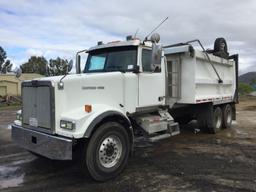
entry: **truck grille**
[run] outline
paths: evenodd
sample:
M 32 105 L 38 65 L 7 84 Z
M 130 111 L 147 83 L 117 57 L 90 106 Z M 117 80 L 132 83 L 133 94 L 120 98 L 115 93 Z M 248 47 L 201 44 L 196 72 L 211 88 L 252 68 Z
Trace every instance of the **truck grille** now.
M 27 82 L 23 82 L 22 85 L 22 100 L 23 104 L 22 109 L 22 123 L 24 127 L 26 127 L 34 129 L 41 129 L 44 131 L 48 130 L 49 131 L 53 131 L 55 123 L 54 121 L 55 117 L 54 106 L 54 90 L 52 85 L 50 81 L 31 81 Z

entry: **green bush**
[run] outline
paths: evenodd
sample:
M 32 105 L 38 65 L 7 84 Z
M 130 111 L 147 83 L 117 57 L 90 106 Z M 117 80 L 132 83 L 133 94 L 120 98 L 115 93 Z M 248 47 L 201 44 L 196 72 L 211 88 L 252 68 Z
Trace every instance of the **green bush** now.
M 250 93 L 254 91 L 254 89 L 249 85 L 245 83 L 239 83 L 239 87 L 238 88 L 239 92 L 241 95 L 245 95 Z

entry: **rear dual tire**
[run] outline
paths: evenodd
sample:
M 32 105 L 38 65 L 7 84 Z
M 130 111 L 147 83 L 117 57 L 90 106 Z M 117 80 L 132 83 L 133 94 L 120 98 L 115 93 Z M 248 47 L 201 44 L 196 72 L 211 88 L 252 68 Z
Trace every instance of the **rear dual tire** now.
M 219 106 L 214 106 L 211 113 L 209 111 L 208 113 L 210 114 L 206 115 L 202 113 L 200 114 L 198 119 L 199 125 L 201 128 L 207 132 L 214 134 L 215 134 L 221 130 L 222 129 L 226 128 L 230 128 L 232 123 L 232 108 L 230 104 L 225 104 L 227 105 Z
M 233 120 L 232 113 L 232 108 L 230 104 L 226 104 L 228 105 L 224 105 L 222 109 L 223 117 L 222 123 L 223 121 L 222 127 L 225 128 L 230 128 L 232 124 L 232 118 Z
M 220 131 L 222 127 L 222 115 L 223 117 L 222 113 L 222 109 L 219 107 L 214 107 L 213 112 L 212 122 L 210 126 L 208 128 L 209 132 L 214 134 Z

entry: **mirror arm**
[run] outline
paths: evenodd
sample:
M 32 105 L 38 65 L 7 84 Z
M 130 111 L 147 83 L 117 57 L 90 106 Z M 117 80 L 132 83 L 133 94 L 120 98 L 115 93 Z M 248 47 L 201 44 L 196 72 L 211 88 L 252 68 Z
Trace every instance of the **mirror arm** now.
M 81 57 L 78 53 L 76 56 L 76 73 L 79 74 L 81 73 Z

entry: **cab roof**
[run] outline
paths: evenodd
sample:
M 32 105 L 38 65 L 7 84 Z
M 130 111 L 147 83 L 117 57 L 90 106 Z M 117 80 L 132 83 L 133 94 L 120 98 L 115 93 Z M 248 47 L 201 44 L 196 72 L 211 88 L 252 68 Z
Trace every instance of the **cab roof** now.
M 95 46 L 90 48 L 88 51 L 88 52 L 99 49 L 110 48 L 115 47 L 132 46 L 136 46 L 143 45 L 143 42 L 141 40 L 137 39 L 133 40 L 123 41 L 115 41 L 100 45 Z M 148 42 L 144 42 L 144 45 L 148 47 L 151 47 L 152 45 L 152 43 L 147 41 Z

